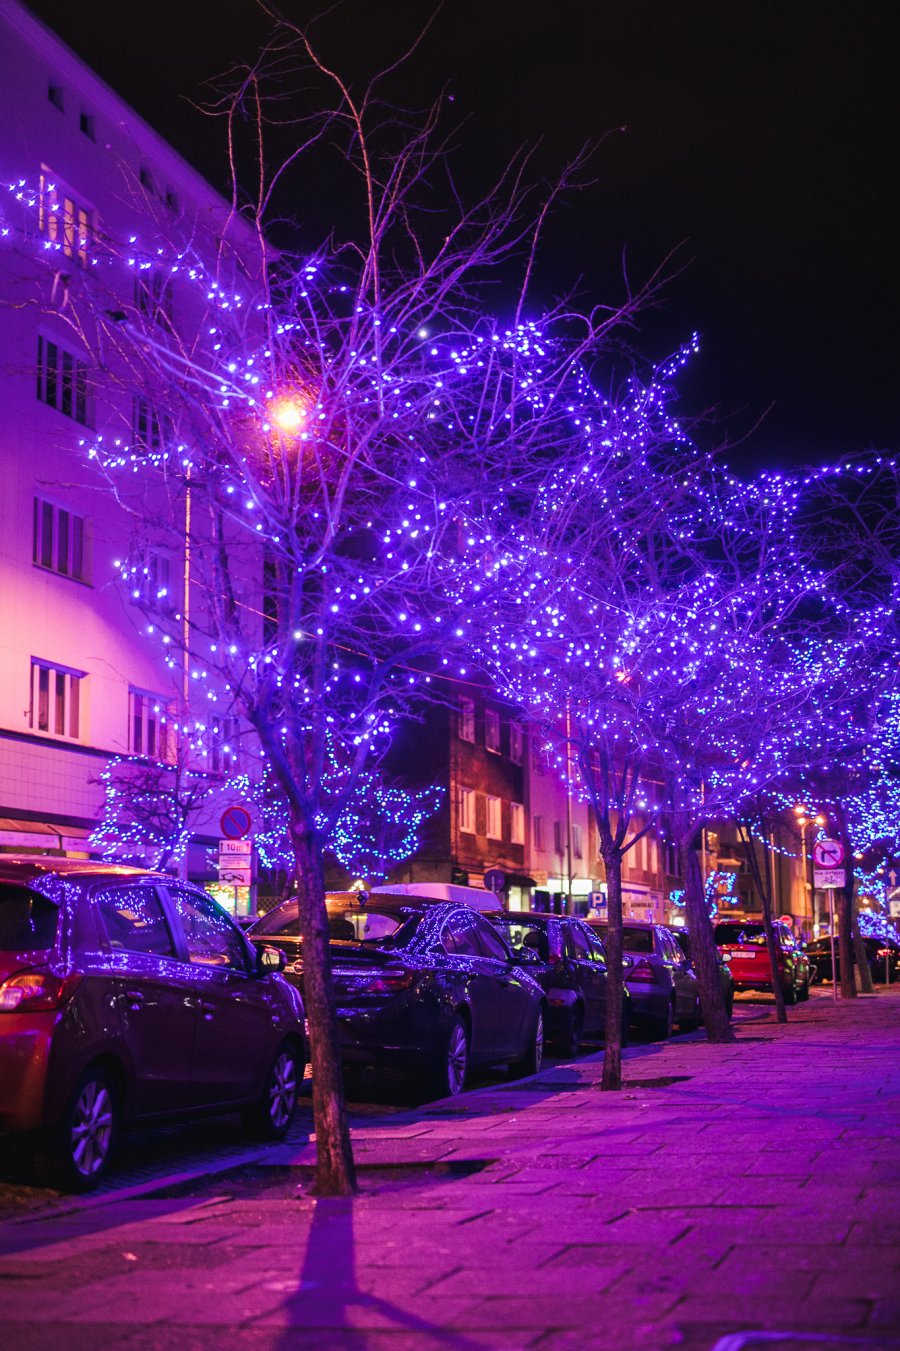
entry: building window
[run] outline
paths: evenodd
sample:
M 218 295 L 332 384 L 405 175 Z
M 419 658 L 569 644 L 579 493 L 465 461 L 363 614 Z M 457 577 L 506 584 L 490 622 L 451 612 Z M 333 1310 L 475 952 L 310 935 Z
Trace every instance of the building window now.
M 148 452 L 158 452 L 162 447 L 163 440 L 162 425 L 158 412 L 148 400 L 138 396 L 134 398 L 133 413 L 133 440 L 136 447 Z
M 171 591 L 170 580 L 171 565 L 169 557 L 164 554 L 149 554 L 134 569 L 131 580 L 131 598 L 141 606 L 159 613 L 170 613 L 174 607 Z
M 79 201 L 67 190 L 57 185 L 52 176 L 47 170 L 41 170 L 39 186 L 39 228 L 41 233 L 67 256 L 85 265 L 93 233 L 93 214 L 89 208 Z
M 84 425 L 89 424 L 88 367 L 86 363 L 55 342 L 39 335 L 37 358 L 37 398 L 67 416 Z
M 65 105 L 64 91 L 62 86 L 50 83 L 48 87 L 48 101 L 60 111 L 64 111 Z
M 565 847 L 563 825 L 559 820 L 554 820 L 554 852 L 558 855 L 562 855 L 566 852 Z
M 238 766 L 237 742 L 238 732 L 237 718 L 216 715 L 210 718 L 209 729 L 209 750 L 208 757 L 209 767 L 212 773 L 224 775 L 234 773 Z
M 512 802 L 510 806 L 510 840 L 512 844 L 525 845 L 525 813 L 523 804 Z
M 533 828 L 532 837 L 533 847 L 537 850 L 543 851 L 545 847 L 544 838 L 544 818 L 540 815 L 533 815 Z
M 517 764 L 522 764 L 524 759 L 524 730 L 521 724 L 515 721 L 510 721 L 510 759 Z
M 502 840 L 501 807 L 501 798 L 489 795 L 486 799 L 487 806 L 486 833 L 489 839 Z
M 574 857 L 579 859 L 583 857 L 583 843 L 582 828 L 579 824 L 573 823 L 571 828 L 572 834 L 572 848 Z
M 37 496 L 33 499 L 33 564 L 79 581 L 86 581 L 85 532 L 85 518 Z
M 132 688 L 129 692 L 129 751 L 133 754 L 163 760 L 167 759 L 167 721 L 168 713 L 165 700 L 161 696 Z
M 499 754 L 500 750 L 500 715 L 496 710 L 488 708 L 485 711 L 485 746 L 488 751 Z
M 74 740 L 79 739 L 80 727 L 81 684 L 86 674 L 32 657 L 31 673 L 30 726 L 38 732 Z
M 141 187 L 148 193 L 155 193 L 155 188 L 152 173 L 147 167 L 142 165 L 139 171 L 139 179 Z
M 173 320 L 172 299 L 172 278 L 153 268 L 140 270 L 135 276 L 134 301 L 136 309 L 155 323 L 171 329 Z
M 458 788 L 458 805 L 459 831 L 474 834 L 476 830 L 475 813 L 475 791 L 469 788 L 462 787 Z
M 475 713 L 473 700 L 466 697 L 460 697 L 457 718 L 457 728 L 459 739 L 474 743 L 475 737 Z
M 93 115 L 82 110 L 80 114 L 79 124 L 81 132 L 93 141 L 96 139 L 95 128 L 95 120 Z

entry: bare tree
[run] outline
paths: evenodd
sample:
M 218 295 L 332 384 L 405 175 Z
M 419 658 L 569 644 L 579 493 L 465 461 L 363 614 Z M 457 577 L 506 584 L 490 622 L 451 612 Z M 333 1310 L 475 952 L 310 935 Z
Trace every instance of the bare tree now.
M 323 854 L 366 776 L 376 776 L 397 724 L 431 695 L 432 684 L 466 639 L 447 579 L 491 546 L 470 538 L 465 524 L 499 489 L 528 494 L 552 451 L 555 428 L 568 417 L 557 401 L 578 361 L 599 350 L 614 324 L 628 319 L 655 282 L 617 307 L 551 315 L 568 340 L 547 349 L 524 308 L 544 215 L 557 192 L 579 179 L 580 161 L 540 198 L 529 193 L 522 156 L 490 195 L 468 207 L 455 189 L 437 107 L 416 118 L 396 111 L 380 78 L 356 86 L 343 79 L 304 30 L 279 20 L 273 43 L 253 67 L 237 72 L 213 110 L 225 119 L 234 180 L 230 217 L 208 228 L 186 211 L 180 221 L 149 215 L 141 237 L 95 242 L 89 266 L 66 273 L 62 315 L 97 362 L 107 408 L 85 450 L 135 524 L 135 552 L 121 566 L 126 582 L 144 566 L 148 541 L 174 558 L 185 580 L 176 604 L 146 617 L 146 633 L 182 680 L 185 706 L 251 727 L 286 805 L 301 924 L 320 1194 L 348 1193 L 355 1185 L 334 1018 L 323 880 Z M 350 224 L 312 251 L 295 252 L 296 231 L 278 217 L 321 183 L 303 175 L 309 152 L 329 163 Z M 483 317 L 484 281 L 519 276 L 506 324 Z

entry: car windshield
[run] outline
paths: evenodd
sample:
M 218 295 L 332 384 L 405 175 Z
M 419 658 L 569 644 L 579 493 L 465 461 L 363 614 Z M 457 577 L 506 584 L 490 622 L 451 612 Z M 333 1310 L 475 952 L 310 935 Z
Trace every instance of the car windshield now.
M 756 923 L 741 924 L 737 923 L 724 923 L 716 926 L 715 931 L 715 940 L 718 945 L 729 945 L 742 944 L 760 946 L 765 946 L 765 934 L 762 924 Z
M 623 930 L 623 950 L 630 953 L 653 953 L 653 937 L 652 930 L 624 925 Z M 608 935 L 608 925 L 592 926 L 594 930 L 605 943 Z
M 382 947 L 401 947 L 407 944 L 417 928 L 420 917 L 419 913 L 402 910 L 388 912 L 354 905 L 343 908 L 328 908 L 328 931 L 330 940 L 370 943 Z M 289 901 L 277 907 L 259 920 L 253 929 L 253 937 L 267 936 L 300 937 L 299 906 L 297 902 Z
M 0 883 L 0 951 L 46 950 L 52 948 L 55 942 L 59 915 L 58 907 L 41 894 L 13 884 Z

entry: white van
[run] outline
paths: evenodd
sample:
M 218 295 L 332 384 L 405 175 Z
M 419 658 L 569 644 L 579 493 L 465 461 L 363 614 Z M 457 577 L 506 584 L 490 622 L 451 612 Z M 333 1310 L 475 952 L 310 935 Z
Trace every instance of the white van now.
M 452 883 L 432 882 L 382 885 L 369 888 L 372 894 L 384 893 L 416 896 L 468 905 L 474 910 L 483 911 L 498 910 L 502 908 L 501 901 L 494 891 Z

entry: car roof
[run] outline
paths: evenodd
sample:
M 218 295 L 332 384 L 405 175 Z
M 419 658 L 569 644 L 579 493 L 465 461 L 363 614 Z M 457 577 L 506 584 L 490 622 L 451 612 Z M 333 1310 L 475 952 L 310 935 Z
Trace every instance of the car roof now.
M 577 918 L 573 916 L 567 916 L 549 913 L 545 911 L 514 911 L 506 909 L 484 912 L 487 918 L 494 919 L 503 919 L 513 921 L 525 921 L 530 922 L 535 921 L 546 923 Z
M 400 911 L 424 910 L 438 906 L 449 906 L 451 903 L 439 899 L 410 894 L 376 892 L 345 891 L 347 892 L 327 892 L 325 898 L 326 908 L 336 910 L 350 908 L 361 910 Z M 361 896 L 365 896 L 366 900 L 360 900 Z
M 171 876 L 151 870 L 102 861 L 40 855 L 0 855 L 0 880 L 26 885 L 40 877 L 54 875 L 73 879 L 103 877 L 140 877 L 171 881 Z
M 653 921 L 635 919 L 623 918 L 622 923 L 623 928 L 641 928 L 648 929 L 665 926 Z M 590 917 L 586 921 L 590 926 L 608 928 L 608 920 L 598 917 Z

